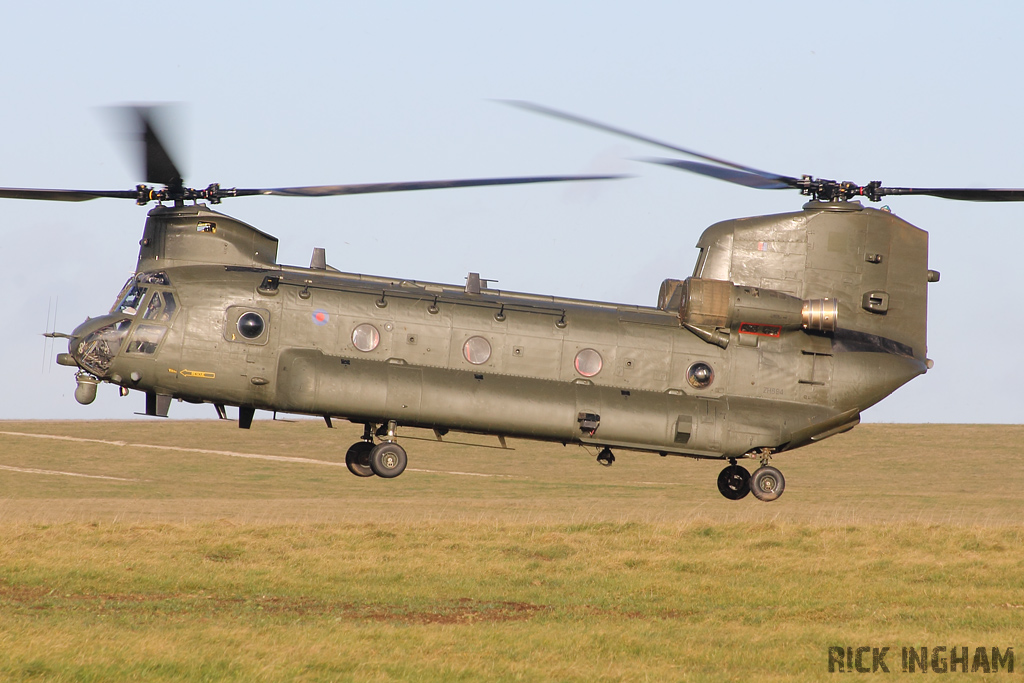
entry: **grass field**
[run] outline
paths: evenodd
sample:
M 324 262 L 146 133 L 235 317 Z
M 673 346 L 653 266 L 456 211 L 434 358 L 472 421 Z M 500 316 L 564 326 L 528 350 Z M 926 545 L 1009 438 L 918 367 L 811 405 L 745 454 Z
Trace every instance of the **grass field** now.
M 1024 669 L 1024 426 L 871 425 L 775 459 L 787 478 L 787 491 L 777 502 L 727 501 L 714 488 L 720 464 L 624 453 L 607 469 L 583 449 L 510 440 L 507 452 L 486 437 L 449 436 L 478 446 L 437 443 L 430 432 L 403 432 L 411 468 L 397 480 L 357 479 L 343 467 L 343 453 L 360 431 L 347 423 L 259 421 L 247 432 L 224 422 L 0 422 L 0 680 L 827 680 L 829 646 L 891 648 L 884 663 L 900 679 L 901 647 L 1014 647 L 1015 677 Z

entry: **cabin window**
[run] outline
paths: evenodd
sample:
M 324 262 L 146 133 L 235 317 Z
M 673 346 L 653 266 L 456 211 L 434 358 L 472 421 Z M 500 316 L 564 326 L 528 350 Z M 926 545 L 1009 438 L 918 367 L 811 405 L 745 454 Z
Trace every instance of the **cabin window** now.
M 695 388 L 702 389 L 709 387 L 714 382 L 714 372 L 712 367 L 708 364 L 704 362 L 694 362 L 688 369 L 686 375 L 688 383 Z
M 257 313 L 249 311 L 238 318 L 237 329 L 242 336 L 247 339 L 255 339 L 261 336 L 265 328 L 265 322 L 262 316 Z
M 372 325 L 367 323 L 363 323 L 354 328 L 352 335 L 352 342 L 354 347 L 360 351 L 367 352 L 373 351 L 379 345 L 380 335 L 377 329 Z
M 587 348 L 582 350 L 576 355 L 574 364 L 577 372 L 584 377 L 592 377 L 599 373 L 603 366 L 602 356 L 594 349 Z
M 229 306 L 225 313 L 225 325 L 223 330 L 224 338 L 230 342 L 264 345 L 269 341 L 271 328 L 270 323 L 272 318 L 269 310 L 247 306 Z M 176 307 L 176 299 L 167 292 L 162 292 L 165 304 L 163 312 L 159 318 L 168 320 Z
M 475 336 L 468 339 L 465 343 L 463 349 L 463 353 L 466 360 L 472 364 L 477 365 L 483 364 L 489 360 L 491 353 L 491 344 L 484 338 L 479 336 Z

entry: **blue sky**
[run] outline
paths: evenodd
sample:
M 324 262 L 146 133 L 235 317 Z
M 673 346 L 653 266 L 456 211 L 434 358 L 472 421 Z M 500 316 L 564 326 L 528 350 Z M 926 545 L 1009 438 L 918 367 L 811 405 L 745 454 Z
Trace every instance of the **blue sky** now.
M 141 178 L 102 108 L 126 102 L 182 102 L 178 153 L 189 184 L 258 187 L 558 173 L 626 172 L 638 177 L 615 183 L 494 188 L 319 199 L 253 198 L 226 202 L 221 209 L 281 238 L 280 262 L 305 265 L 314 246 L 325 246 L 330 264 L 343 270 L 458 283 L 472 270 L 508 289 L 652 305 L 662 279 L 689 275 L 702 229 L 725 218 L 797 210 L 804 200 L 795 193 L 753 190 L 630 161 L 660 150 L 502 106 L 494 98 L 525 99 L 561 108 L 757 168 L 900 186 L 1024 187 L 1021 10 L 1017 3 L 865 2 L 808 7 L 805 3 L 559 2 L 312 3 L 186 2 L 157 6 L 129 3 L 19 3 L 5 9 L 0 54 L 0 186 L 105 189 L 131 189 Z M 1016 291 L 1024 226 L 1024 204 L 983 204 L 898 196 L 887 200 L 894 212 L 931 233 L 930 265 L 943 276 L 931 289 L 929 351 L 936 367 L 864 415 L 867 420 L 888 422 L 1019 422 L 1024 414 L 1021 305 Z M 141 395 L 122 399 L 107 385 L 88 408 L 75 403 L 73 372 L 43 357 L 47 311 L 58 298 L 57 328 L 65 331 L 106 310 L 133 268 L 146 210 L 126 201 L 100 200 L 78 204 L 0 200 L 3 341 L 0 418 L 122 418 L 142 409 Z M 212 416 L 213 409 L 173 405 L 172 416 Z

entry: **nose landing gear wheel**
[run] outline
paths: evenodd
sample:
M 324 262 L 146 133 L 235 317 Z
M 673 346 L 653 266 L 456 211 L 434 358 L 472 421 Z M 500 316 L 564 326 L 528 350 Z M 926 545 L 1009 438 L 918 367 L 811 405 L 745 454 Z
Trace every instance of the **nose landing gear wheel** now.
M 750 480 L 750 489 L 758 499 L 766 502 L 775 500 L 783 493 L 785 486 L 785 481 L 781 472 L 776 468 L 769 466 L 763 466 L 755 471 Z
M 375 472 L 371 469 L 369 456 L 374 446 L 373 442 L 359 441 L 352 445 L 348 450 L 346 454 L 346 466 L 351 473 L 359 477 L 369 477 L 374 476 Z
M 745 497 L 751 490 L 751 478 L 749 472 L 742 466 L 735 464 L 731 464 L 723 469 L 720 474 L 717 482 L 719 490 L 724 497 L 731 500 L 739 500 Z
M 407 463 L 407 455 L 405 450 L 395 442 L 384 442 L 374 447 L 369 454 L 369 465 L 373 472 L 383 478 L 393 478 L 398 476 L 405 470 Z
M 600 451 L 597 457 L 597 462 L 604 466 L 609 467 L 614 463 L 615 457 L 609 448 L 605 448 Z

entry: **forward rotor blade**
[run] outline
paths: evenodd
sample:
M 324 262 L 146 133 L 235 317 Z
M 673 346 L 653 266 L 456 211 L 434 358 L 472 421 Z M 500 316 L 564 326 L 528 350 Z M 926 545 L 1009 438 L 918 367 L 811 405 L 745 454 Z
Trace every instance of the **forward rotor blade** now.
M 564 120 L 632 139 L 662 147 L 670 150 L 717 164 L 781 182 L 791 182 L 796 183 L 797 179 L 764 171 L 707 155 L 616 127 L 593 120 L 540 105 L 524 101 L 512 100 L 498 100 L 504 103 L 526 110 Z
M 145 182 L 162 184 L 169 188 L 181 188 L 183 184 L 182 174 L 173 161 L 165 145 L 158 134 L 154 125 L 153 113 L 164 109 L 159 107 L 145 106 L 130 107 L 141 128 L 140 137 L 143 147 L 145 178 Z
M 227 189 L 221 190 L 224 196 L 242 196 L 261 195 L 314 197 L 393 192 L 483 186 L 540 183 L 619 179 L 629 177 L 624 175 L 580 175 L 578 176 L 545 176 L 425 181 L 335 185 L 255 189 Z
M 55 189 L 7 188 L 0 188 L 0 198 L 75 202 L 86 201 L 99 198 L 117 198 L 136 199 L 139 194 L 138 190 L 122 191 L 63 190 Z
M 1024 189 L 997 189 L 975 188 L 878 188 L 878 196 L 895 195 L 921 195 L 932 196 L 955 200 L 986 202 L 1005 202 L 1024 201 Z
M 743 171 L 697 162 L 683 160 L 660 158 L 639 159 L 645 162 L 669 166 L 752 188 L 761 189 L 791 189 L 797 186 L 779 178 L 775 178 L 750 173 Z

